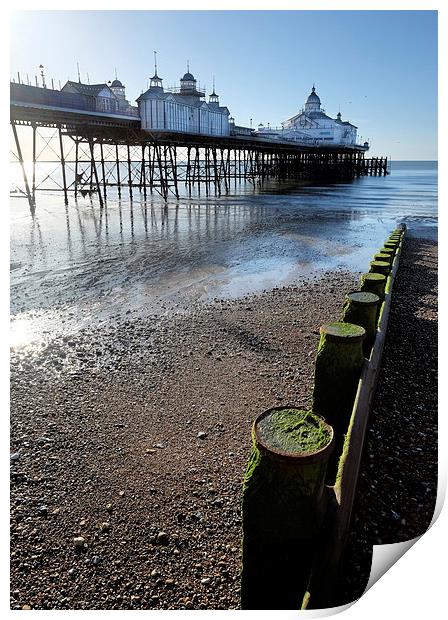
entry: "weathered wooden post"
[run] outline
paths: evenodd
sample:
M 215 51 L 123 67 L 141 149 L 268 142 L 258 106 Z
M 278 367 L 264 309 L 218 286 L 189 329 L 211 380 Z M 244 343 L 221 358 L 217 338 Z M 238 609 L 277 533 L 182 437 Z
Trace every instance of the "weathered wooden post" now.
M 366 333 L 366 336 L 363 342 L 363 352 L 365 357 L 369 358 L 372 347 L 376 338 L 377 324 L 377 316 L 379 309 L 380 297 L 374 293 L 361 291 L 359 292 L 351 292 L 346 295 L 343 311 L 342 321 L 363 327 Z
M 376 294 L 382 300 L 384 299 L 386 282 L 386 278 L 385 274 L 373 273 L 368 272 L 361 275 L 360 284 L 360 290 L 363 292 L 368 292 Z
M 393 257 L 388 253 L 378 252 L 380 253 L 375 254 L 374 257 L 374 261 L 379 261 L 386 262 L 390 264 L 392 263 Z
M 388 248 L 383 246 L 380 250 L 380 253 L 383 254 L 388 254 L 390 257 L 392 263 L 395 253 L 395 249 L 393 248 Z
M 360 290 L 363 292 L 368 292 L 373 293 L 379 297 L 379 302 L 377 308 L 376 323 L 378 324 L 381 312 L 381 308 L 385 297 L 387 278 L 384 274 L 374 273 L 366 273 L 362 274 L 360 282 Z
M 335 448 L 330 460 L 327 472 L 327 482 L 333 483 L 336 473 L 338 460 L 342 451 L 344 435 L 347 431 L 364 359 L 362 344 L 366 336 L 364 328 L 360 326 L 343 322 L 335 322 L 320 327 L 321 335 L 316 357 L 312 407 L 313 411 L 322 416 L 333 428 L 335 436 Z
M 314 559 L 320 528 L 326 507 L 326 496 L 324 492 L 324 482 L 328 460 L 334 446 L 333 429 L 320 417 L 312 412 L 296 408 L 277 408 L 266 411 L 257 418 L 252 428 L 252 448 L 245 474 L 243 486 L 242 516 L 243 526 L 241 593 L 241 609 L 299 609 L 307 587 Z
M 374 260 L 374 261 L 370 262 L 369 271 L 372 273 L 379 273 L 383 274 L 387 276 L 389 274 L 391 266 L 388 262 Z
M 394 253 L 395 254 L 399 244 L 395 242 L 387 241 L 384 244 L 384 248 L 392 250 Z

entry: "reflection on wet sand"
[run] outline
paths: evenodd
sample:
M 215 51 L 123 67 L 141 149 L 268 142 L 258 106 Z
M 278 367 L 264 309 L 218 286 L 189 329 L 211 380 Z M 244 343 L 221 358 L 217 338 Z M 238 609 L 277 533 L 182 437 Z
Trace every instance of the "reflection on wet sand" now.
M 45 331 L 50 317 L 52 329 L 74 329 L 85 323 L 92 324 L 133 311 L 141 314 L 166 311 L 168 303 L 182 309 L 194 301 L 217 297 L 238 296 L 298 280 L 303 276 L 339 267 L 359 271 L 396 221 L 404 218 L 435 229 L 435 177 L 428 176 L 427 183 L 408 175 L 403 177 L 364 178 L 353 183 L 329 187 L 266 188 L 262 191 L 225 197 L 199 197 L 163 204 L 154 197 L 146 201 L 136 194 L 133 201 L 116 198 L 101 208 L 87 197 L 64 206 L 59 196 L 47 195 L 32 218 L 23 200 L 15 199 L 11 210 L 11 308 L 16 331 L 30 334 Z M 413 178 L 415 182 L 412 206 L 403 198 Z M 26 322 L 31 328 L 21 329 Z

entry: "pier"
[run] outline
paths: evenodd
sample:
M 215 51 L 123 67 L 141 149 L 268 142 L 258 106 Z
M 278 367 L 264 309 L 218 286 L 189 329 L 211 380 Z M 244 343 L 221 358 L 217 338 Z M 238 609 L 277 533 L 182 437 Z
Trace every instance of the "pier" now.
M 347 180 L 364 175 L 388 175 L 388 158 L 366 158 L 367 145 L 309 145 L 255 135 L 246 129 L 233 125 L 227 137 L 177 131 L 142 131 L 138 114 L 107 110 L 78 96 L 55 90 L 11 83 L 10 119 L 15 147 L 13 153 L 22 170 L 22 184 L 16 186 L 16 191 L 26 196 L 31 210 L 35 209 L 37 191 L 60 191 L 68 205 L 69 195 L 95 196 L 102 207 L 106 202 L 109 189 L 116 188 L 119 198 L 125 190 L 131 200 L 136 191 L 145 198 L 156 191 L 166 202 L 170 195 L 179 199 L 181 185 L 188 193 L 204 191 L 206 195 L 227 193 L 241 181 L 248 181 L 255 186 L 267 180 L 316 180 L 327 182 Z M 55 169 L 39 180 L 36 172 L 40 164 L 55 164 Z M 25 164 L 24 147 L 31 148 L 31 175 Z M 53 158 L 49 160 L 43 154 L 50 149 Z

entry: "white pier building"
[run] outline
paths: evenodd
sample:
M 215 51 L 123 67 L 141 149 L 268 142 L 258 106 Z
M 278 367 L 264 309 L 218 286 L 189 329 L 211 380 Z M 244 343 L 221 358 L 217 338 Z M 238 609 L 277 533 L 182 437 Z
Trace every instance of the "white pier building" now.
M 267 138 L 298 142 L 306 144 L 331 146 L 332 145 L 342 145 L 346 146 L 355 145 L 357 140 L 357 127 L 348 121 L 343 121 L 339 111 L 335 119 L 327 115 L 321 107 L 321 101 L 313 86 L 312 90 L 305 103 L 304 107 L 299 113 L 283 122 L 281 128 L 271 128 L 260 125 L 254 135 Z
M 180 81 L 180 87 L 169 88 L 165 90 L 162 85 L 162 80 L 157 73 L 157 64 L 154 75 L 150 80 L 150 88 L 139 96 L 137 100 L 141 122 L 142 129 L 149 131 L 155 130 L 159 131 L 178 132 L 219 136 L 226 136 L 230 134 L 229 117 L 230 113 L 228 108 L 219 104 L 219 98 L 214 89 L 209 98 L 209 102 L 205 101 L 205 92 L 198 88 L 196 80 L 187 67 L 187 71 Z

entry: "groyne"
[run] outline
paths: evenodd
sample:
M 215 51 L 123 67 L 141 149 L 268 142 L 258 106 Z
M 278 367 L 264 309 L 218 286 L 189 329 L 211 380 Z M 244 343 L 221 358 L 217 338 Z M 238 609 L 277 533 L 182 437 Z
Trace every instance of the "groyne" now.
M 365 435 L 383 351 L 395 277 L 398 270 L 401 250 L 405 235 L 405 225 L 400 225 L 385 242 L 384 246 L 370 264 L 369 271 L 360 278 L 359 290 L 347 293 L 340 321 L 323 326 L 316 356 L 312 407 L 307 417 L 303 408 L 278 408 L 264 413 L 255 420 L 252 433 L 252 451 L 244 478 L 242 520 L 243 524 L 241 605 L 243 609 L 307 609 L 334 606 L 336 582 L 347 540 L 359 474 Z M 331 428 L 312 446 L 308 440 L 310 434 L 316 434 L 316 428 Z M 278 416 L 282 418 L 281 434 L 282 440 L 278 442 Z M 314 431 L 309 428 L 309 418 L 314 419 Z

